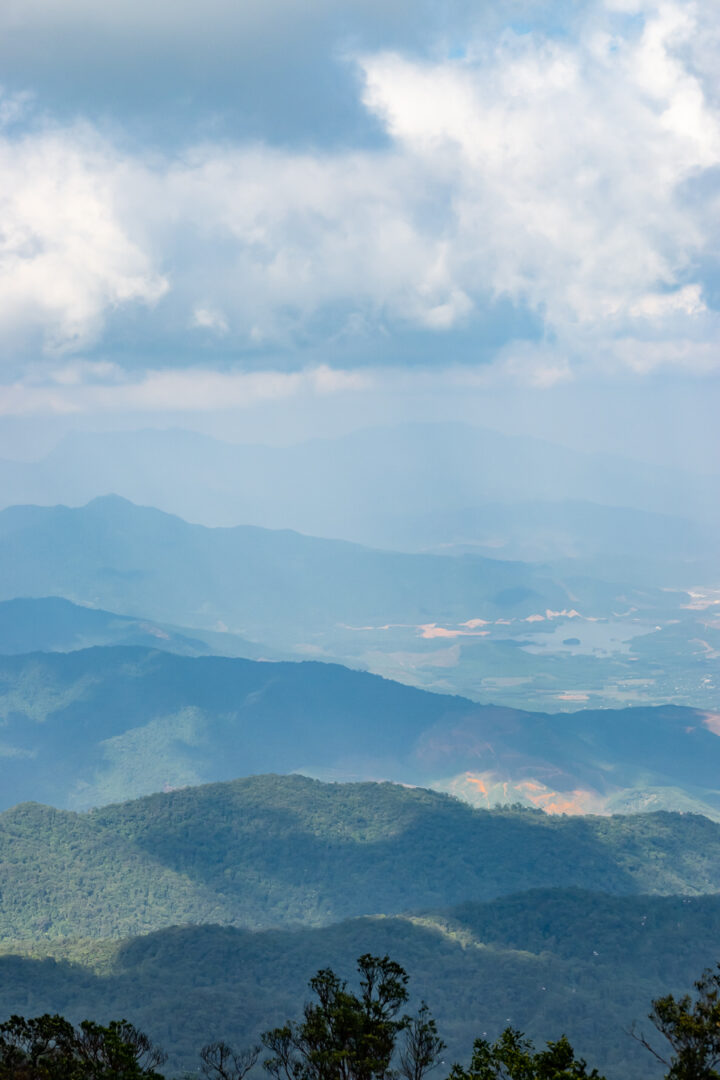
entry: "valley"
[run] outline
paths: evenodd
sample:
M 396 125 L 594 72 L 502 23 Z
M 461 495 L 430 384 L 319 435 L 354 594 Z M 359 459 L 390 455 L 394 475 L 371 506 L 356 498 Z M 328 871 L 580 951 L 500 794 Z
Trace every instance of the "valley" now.
M 329 964 L 347 971 L 362 952 L 391 955 L 410 972 L 414 1003 L 428 999 L 447 1043 L 445 1065 L 468 1057 L 474 1040 L 515 1025 L 538 1042 L 564 1034 L 612 1080 L 660 1080 L 662 1074 L 627 1030 L 662 992 L 686 993 L 720 942 L 720 724 L 716 691 L 715 589 L 619 584 L 551 566 L 458 554 L 409 554 L 253 527 L 207 528 L 110 496 L 77 508 L 13 507 L 0 513 L 0 1001 L 6 1013 L 60 1012 L 74 1022 L 124 1015 L 170 1049 L 169 1075 L 196 1074 L 199 1047 L 216 1038 L 244 1047 L 295 1010 L 314 971 Z
M 477 557 L 403 554 L 286 532 L 247 527 L 209 529 L 114 497 L 97 499 L 81 509 L 17 507 L 0 512 L 0 599 L 56 597 L 156 626 L 155 642 L 160 648 L 175 635 L 187 640 L 169 646 L 183 651 L 260 658 L 308 658 L 342 663 L 427 689 L 513 707 L 558 711 L 590 706 L 675 704 L 713 710 L 717 701 L 715 645 L 719 633 L 711 594 L 695 586 L 692 592 L 561 574 L 546 566 Z M 102 643 L 121 640 L 121 623 L 92 639 Z
M 101 0 L 0 1 L 0 1080 L 720 1080 L 720 38 L 717 0 L 450 0 Z

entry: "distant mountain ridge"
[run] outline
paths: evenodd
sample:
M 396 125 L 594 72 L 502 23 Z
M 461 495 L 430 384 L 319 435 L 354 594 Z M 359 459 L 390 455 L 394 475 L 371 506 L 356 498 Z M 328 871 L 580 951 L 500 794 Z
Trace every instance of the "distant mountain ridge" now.
M 434 617 L 469 616 L 480 606 L 529 614 L 539 606 L 565 607 L 570 601 L 569 591 L 533 566 L 489 559 L 412 555 L 374 550 L 342 541 L 323 540 L 288 531 L 272 531 L 250 526 L 211 530 L 147 507 L 139 507 L 117 496 L 97 498 L 83 508 L 15 506 L 0 512 L 0 599 L 57 595 L 127 614 L 140 615 L 185 626 L 282 637 L 322 630 L 338 623 L 378 619 L 421 622 Z
M 705 626 L 702 614 L 689 610 L 690 594 L 571 575 L 545 566 L 477 557 L 407 554 L 250 526 L 210 529 L 113 496 L 96 499 L 85 507 L 12 507 L 0 512 L 0 601 L 54 596 L 169 628 L 189 638 L 199 637 L 221 653 L 319 658 L 346 663 L 428 688 L 499 700 L 515 707 L 566 708 L 588 686 L 598 706 L 626 700 L 715 707 L 714 685 L 705 676 L 715 630 Z M 629 657 L 626 642 L 653 633 L 659 627 L 673 639 L 660 641 L 662 662 L 657 664 L 652 646 Z M 246 648 L 228 638 L 209 638 L 219 632 L 250 642 Z M 699 637 L 707 646 L 692 645 Z
M 72 651 L 99 645 L 141 646 L 166 650 L 184 655 L 227 655 L 254 658 L 275 656 L 274 651 L 236 635 L 197 631 L 187 632 L 183 629 L 127 615 L 121 615 L 98 608 L 75 604 L 63 597 L 53 596 L 36 598 L 17 598 L 0 602 L 0 655 L 13 655 L 34 652 Z
M 81 809 L 174 787 L 264 772 L 301 772 L 329 779 L 387 779 L 448 789 L 479 805 L 521 801 L 551 810 L 576 813 L 622 809 L 685 809 L 719 815 L 720 720 L 700 710 L 667 707 L 546 714 L 478 704 L 457 696 L 432 693 L 338 665 L 314 662 L 265 662 L 213 656 L 193 657 L 139 647 L 111 646 L 66 652 L 0 656 L 0 796 L 5 806 L 29 799 Z
M 419 423 L 360 430 L 336 439 L 317 439 L 289 447 L 231 444 L 180 429 L 69 435 L 43 462 L 0 462 L 0 505 L 65 502 L 75 506 L 112 492 L 207 525 L 233 526 L 242 522 L 403 550 L 462 550 L 464 544 L 482 554 L 539 561 L 577 560 L 577 570 L 612 578 L 623 565 L 648 583 L 688 585 L 704 579 L 717 563 L 720 522 L 716 510 L 720 479 L 688 475 L 645 463 L 576 452 L 540 439 L 524 438 L 465 424 Z M 682 544 L 667 540 L 682 533 Z
M 471 424 L 438 421 L 363 428 L 335 438 L 315 438 L 285 447 L 225 442 L 180 428 L 93 433 L 76 432 L 66 437 L 44 460 L 34 463 L 0 461 L 0 494 L 5 505 L 36 500 L 35 491 L 54 502 L 70 496 L 74 505 L 114 490 L 133 500 L 161 504 L 164 491 L 178 492 L 186 478 L 186 503 L 170 511 L 203 520 L 203 512 L 192 514 L 192 505 L 222 514 L 224 505 L 233 517 L 208 519 L 209 524 L 231 524 L 250 519 L 272 528 L 289 527 L 283 519 L 290 507 L 318 513 L 317 495 L 322 491 L 345 512 L 355 502 L 357 521 L 367 512 L 366 497 L 408 514 L 423 512 L 431 501 L 440 511 L 460 510 L 483 500 L 506 499 L 510 501 L 587 499 L 604 506 L 630 507 L 663 514 L 671 504 L 683 515 L 691 509 L 703 519 L 713 508 L 700 505 L 718 475 L 693 477 L 681 471 L 614 456 L 572 450 L 544 439 L 514 435 Z M 317 521 L 307 517 L 293 527 L 312 530 Z

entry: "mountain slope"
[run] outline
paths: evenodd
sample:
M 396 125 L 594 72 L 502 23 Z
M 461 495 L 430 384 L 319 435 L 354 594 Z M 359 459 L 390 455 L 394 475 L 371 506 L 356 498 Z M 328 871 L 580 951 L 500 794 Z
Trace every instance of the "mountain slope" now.
M 132 935 L 178 923 L 216 922 L 245 927 L 324 924 L 353 915 L 399 912 L 487 899 L 530 888 L 578 885 L 617 894 L 645 892 L 694 894 L 720 891 L 720 825 L 698 815 L 653 814 L 611 818 L 550 817 L 534 811 L 482 811 L 435 792 L 386 784 L 327 785 L 301 777 L 268 776 L 170 792 L 80 815 L 27 803 L 0 815 L 0 939 L 55 940 L 66 937 L 99 938 Z
M 0 657 L 0 807 L 31 799 L 74 808 L 90 807 L 174 787 L 262 772 L 302 772 L 330 779 L 385 779 L 443 787 L 481 805 L 518 801 L 570 813 L 611 809 L 670 808 L 719 813 L 720 723 L 714 714 L 674 707 L 591 710 L 567 714 L 538 713 L 481 705 L 459 697 L 431 693 L 333 664 L 272 662 L 216 657 L 188 657 L 161 651 L 117 646 L 58 653 Z
M 419 733 L 434 724 L 448 709 L 458 717 L 471 703 L 428 693 L 335 665 L 315 663 L 267 663 L 216 657 L 191 658 L 139 648 L 112 647 L 52 654 L 0 657 L 0 713 L 4 759 L 2 799 L 5 806 L 28 798 L 81 808 L 205 780 L 219 780 L 253 772 L 330 769 L 361 777 L 390 776 L 412 780 L 418 772 L 407 760 Z
M 574 451 L 539 439 L 523 438 L 463 424 L 427 423 L 365 429 L 334 439 L 318 439 L 287 447 L 230 444 L 181 429 L 69 434 L 42 462 L 0 461 L 0 507 L 23 503 L 79 505 L 110 492 L 210 526 L 232 526 L 244 521 L 272 529 L 287 529 L 403 551 L 467 552 L 557 565 L 561 573 L 678 587 L 714 583 L 717 575 L 720 525 L 716 511 L 720 481 L 717 476 L 696 476 L 640 462 Z
M 707 625 L 715 598 L 598 580 L 527 564 L 468 556 L 412 555 L 251 527 L 209 529 L 109 496 L 74 511 L 65 507 L 14 507 L 0 512 L 0 599 L 57 597 L 173 629 L 189 638 L 199 637 L 221 652 L 239 652 L 236 636 L 252 643 L 242 652 L 262 656 L 296 656 L 340 661 L 409 683 L 524 708 L 571 709 L 574 702 L 616 706 L 630 700 L 645 704 L 671 703 L 712 709 L 717 701 L 712 667 L 714 628 Z M 658 639 L 658 652 L 635 644 L 657 633 L 670 633 L 678 649 Z M 230 632 L 232 638 L 210 639 L 209 634 Z
M 145 646 L 191 656 L 202 655 L 224 655 L 256 658 L 274 656 L 272 651 L 236 635 L 199 631 L 190 631 L 131 616 L 122 615 L 96 608 L 75 604 L 61 597 L 52 596 L 36 598 L 17 598 L 0 602 L 0 656 L 36 652 L 72 651 L 99 645 Z
M 0 512 L 0 599 L 57 595 L 127 614 L 140 615 L 183 626 L 232 631 L 292 644 L 300 633 L 305 641 L 340 624 L 396 622 L 422 623 L 435 618 L 470 617 L 482 608 L 501 614 L 528 614 L 540 607 L 565 608 L 571 603 L 568 590 L 530 566 L 487 559 L 412 555 L 378 551 L 347 543 L 245 526 L 229 529 L 209 529 L 109 496 L 74 511 L 65 507 L 14 507 Z M 606 602 L 611 605 L 615 595 L 609 589 Z
M 473 1039 L 485 1033 L 492 1039 L 509 1023 L 529 1033 L 538 1043 L 566 1032 L 578 1051 L 612 1080 L 651 1080 L 664 1071 L 626 1034 L 633 1021 L 643 1024 L 652 999 L 666 992 L 685 993 L 705 965 L 718 959 L 720 904 L 719 897 L 612 897 L 583 891 L 554 889 L 517 894 L 497 901 L 416 916 L 361 918 L 325 928 L 256 932 L 213 926 L 173 928 L 121 942 L 59 943 L 48 948 L 58 959 L 42 959 L 42 949 L 30 947 L 34 959 L 19 955 L 26 947 L 13 945 L 16 955 L 0 955 L 0 1018 L 15 1012 L 61 1011 L 75 1019 L 127 1016 L 171 1052 L 170 1070 L 196 1069 L 199 1046 L 213 1039 L 226 1039 L 238 1046 L 250 1045 L 264 1029 L 298 1015 L 307 995 L 307 981 L 318 968 L 329 966 L 352 981 L 356 957 L 367 951 L 396 958 L 409 971 L 413 1003 L 427 999 L 447 1043 L 445 1075 L 452 1060 L 467 1060 Z

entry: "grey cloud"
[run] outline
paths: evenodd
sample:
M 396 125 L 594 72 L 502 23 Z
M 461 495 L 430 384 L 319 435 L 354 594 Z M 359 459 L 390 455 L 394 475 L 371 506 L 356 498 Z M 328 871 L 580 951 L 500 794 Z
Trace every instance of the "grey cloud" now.
M 305 148 L 220 138 L 211 130 L 201 143 L 152 152 L 101 133 L 100 125 L 50 123 L 10 130 L 0 139 L 4 233 L 0 241 L 1 330 L 7 351 L 22 361 L 43 346 L 47 355 L 72 352 L 133 366 L 243 361 L 249 367 L 288 368 L 317 363 L 442 363 L 495 358 L 512 378 L 542 384 L 568 377 L 579 361 L 644 371 L 657 367 L 712 368 L 719 323 L 690 267 L 701 267 L 708 248 L 707 218 L 716 198 L 716 183 L 698 186 L 698 176 L 716 177 L 720 155 L 720 118 L 698 77 L 675 47 L 699 35 L 682 4 L 649 5 L 646 18 L 620 35 L 615 17 L 599 4 L 587 11 L 587 26 L 573 38 L 513 32 L 470 39 L 465 60 L 385 50 L 355 54 L 366 112 L 386 135 L 381 146 Z M 78 0 L 67 11 L 79 18 Z
M 345 60 L 347 52 L 395 48 L 424 56 L 460 49 L 471 34 L 494 31 L 515 21 L 520 27 L 548 23 L 548 6 L 517 1 L 481 6 L 469 0 L 383 0 L 242 0 L 165 0 L 98 3 L 94 0 L 7 0 L 0 8 L 0 71 L 6 88 L 34 91 L 41 102 L 52 102 L 53 115 L 66 121 L 82 114 L 106 126 L 121 125 L 124 136 L 156 147 L 183 144 L 214 132 L 218 137 L 257 138 L 287 145 L 376 145 L 384 140 L 381 127 L 359 102 L 356 72 Z M 568 1 L 551 5 L 550 20 L 567 31 L 577 16 L 577 5 Z

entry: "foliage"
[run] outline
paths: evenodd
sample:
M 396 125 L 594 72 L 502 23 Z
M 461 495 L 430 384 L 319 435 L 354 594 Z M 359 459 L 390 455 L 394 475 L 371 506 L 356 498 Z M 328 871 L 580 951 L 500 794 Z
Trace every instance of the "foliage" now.
M 273 1080 L 423 1080 L 439 1063 L 445 1044 L 424 1001 L 414 1015 L 402 1011 L 409 1001 L 407 972 L 396 960 L 366 953 L 358 958 L 359 992 L 354 992 L 330 967 L 321 969 L 308 982 L 314 998 L 305 1004 L 301 1021 L 288 1020 L 262 1034 L 261 1043 L 270 1054 L 262 1064 Z M 47 1013 L 30 1020 L 16 1014 L 0 1026 L 0 1080 L 165 1080 L 156 1070 L 168 1058 L 141 1030 L 124 1020 L 103 1025 L 86 1019 L 76 1027 L 61 1015 Z M 720 1057 L 720 964 L 715 973 L 708 969 L 695 984 L 696 994 L 676 998 L 671 993 L 653 1000 L 650 1019 L 672 1048 L 672 1059 L 666 1060 L 642 1034 L 629 1033 L 665 1067 L 664 1080 L 718 1080 Z M 565 1033 L 538 1050 L 521 1030 L 508 1025 L 493 1042 L 484 1035 L 474 1041 L 469 1066 L 454 1063 L 446 1080 L 606 1080 L 577 1054 Z M 260 1045 L 236 1053 L 227 1042 L 220 1040 L 205 1045 L 200 1052 L 200 1075 L 206 1080 L 244 1080 L 259 1060 Z M 624 1065 L 622 1077 L 646 1075 Z
M 0 1026 L 0 1080 L 163 1080 L 156 1069 L 165 1059 L 165 1055 L 155 1047 L 147 1037 L 126 1021 L 113 1021 L 107 1027 L 86 1019 L 76 1028 L 61 1016 L 46 1014 L 31 1020 L 15 1015 Z
M 660 1061 L 670 1068 L 667 1074 L 668 1080 L 720 1080 L 720 965 L 715 973 L 708 968 L 695 984 L 695 998 L 688 994 L 678 998 L 669 994 L 654 1000 L 650 1018 L 659 1033 L 669 1042 L 672 1053 L 670 1061 L 657 1051 L 644 1035 L 636 1035 L 640 1042 Z
M 444 1046 L 425 1002 L 415 1017 L 399 1014 L 408 997 L 408 976 L 402 967 L 387 956 L 379 957 L 363 954 L 356 963 L 360 978 L 360 994 L 354 994 L 330 968 L 320 970 L 309 982 L 317 1001 L 306 1004 L 302 1023 L 290 1021 L 265 1033 L 261 1040 L 272 1056 L 263 1063 L 275 1080 L 388 1080 L 393 1074 L 391 1066 L 401 1032 L 405 1033 L 405 1043 L 400 1053 L 400 1073 L 409 1080 L 420 1080 L 435 1065 Z
M 720 890 L 720 825 L 698 816 L 661 813 L 610 818 L 562 818 L 524 810 L 480 811 L 440 793 L 388 784 L 326 784 L 299 776 L 257 776 L 241 780 L 169 792 L 79 815 L 28 803 L 0 815 L 0 940 L 46 940 L 125 937 L 183 923 L 223 923 L 255 929 L 286 925 L 323 925 L 352 916 L 443 907 L 550 886 L 583 886 L 608 893 L 711 893 Z
M 423 997 L 429 1001 L 448 1049 L 445 1058 L 466 1062 L 478 1034 L 494 1040 L 509 1023 L 537 1043 L 565 1032 L 578 1052 L 612 1080 L 654 1080 L 664 1069 L 624 1032 L 632 1020 L 647 1014 L 649 1002 L 668 990 L 687 992 L 720 941 L 720 897 L 618 897 L 559 889 L 538 891 L 418 916 L 361 918 L 326 927 L 253 932 L 218 926 L 175 927 L 121 942 L 69 942 L 50 945 L 55 959 L 48 958 L 36 942 L 29 951 L 35 960 L 19 955 L 22 944 L 4 946 L 14 955 L 0 955 L 0 1016 L 16 1012 L 59 1012 L 74 1020 L 126 1016 L 171 1053 L 170 1068 L 178 1072 L 195 1066 L 198 1047 L 215 1040 L 242 1047 L 258 1043 L 262 1032 L 297 1014 L 309 977 L 322 966 L 346 972 L 363 951 L 394 957 L 413 976 L 408 1011 L 416 1011 Z
M 535 1052 L 531 1043 L 517 1030 L 508 1027 L 493 1044 L 484 1039 L 476 1040 L 471 1061 L 468 1070 L 456 1064 L 450 1073 L 450 1080 L 604 1080 L 595 1069 L 588 1073 L 585 1061 L 577 1058 L 567 1038 L 563 1036 L 555 1042 L 548 1042 L 546 1049 Z

